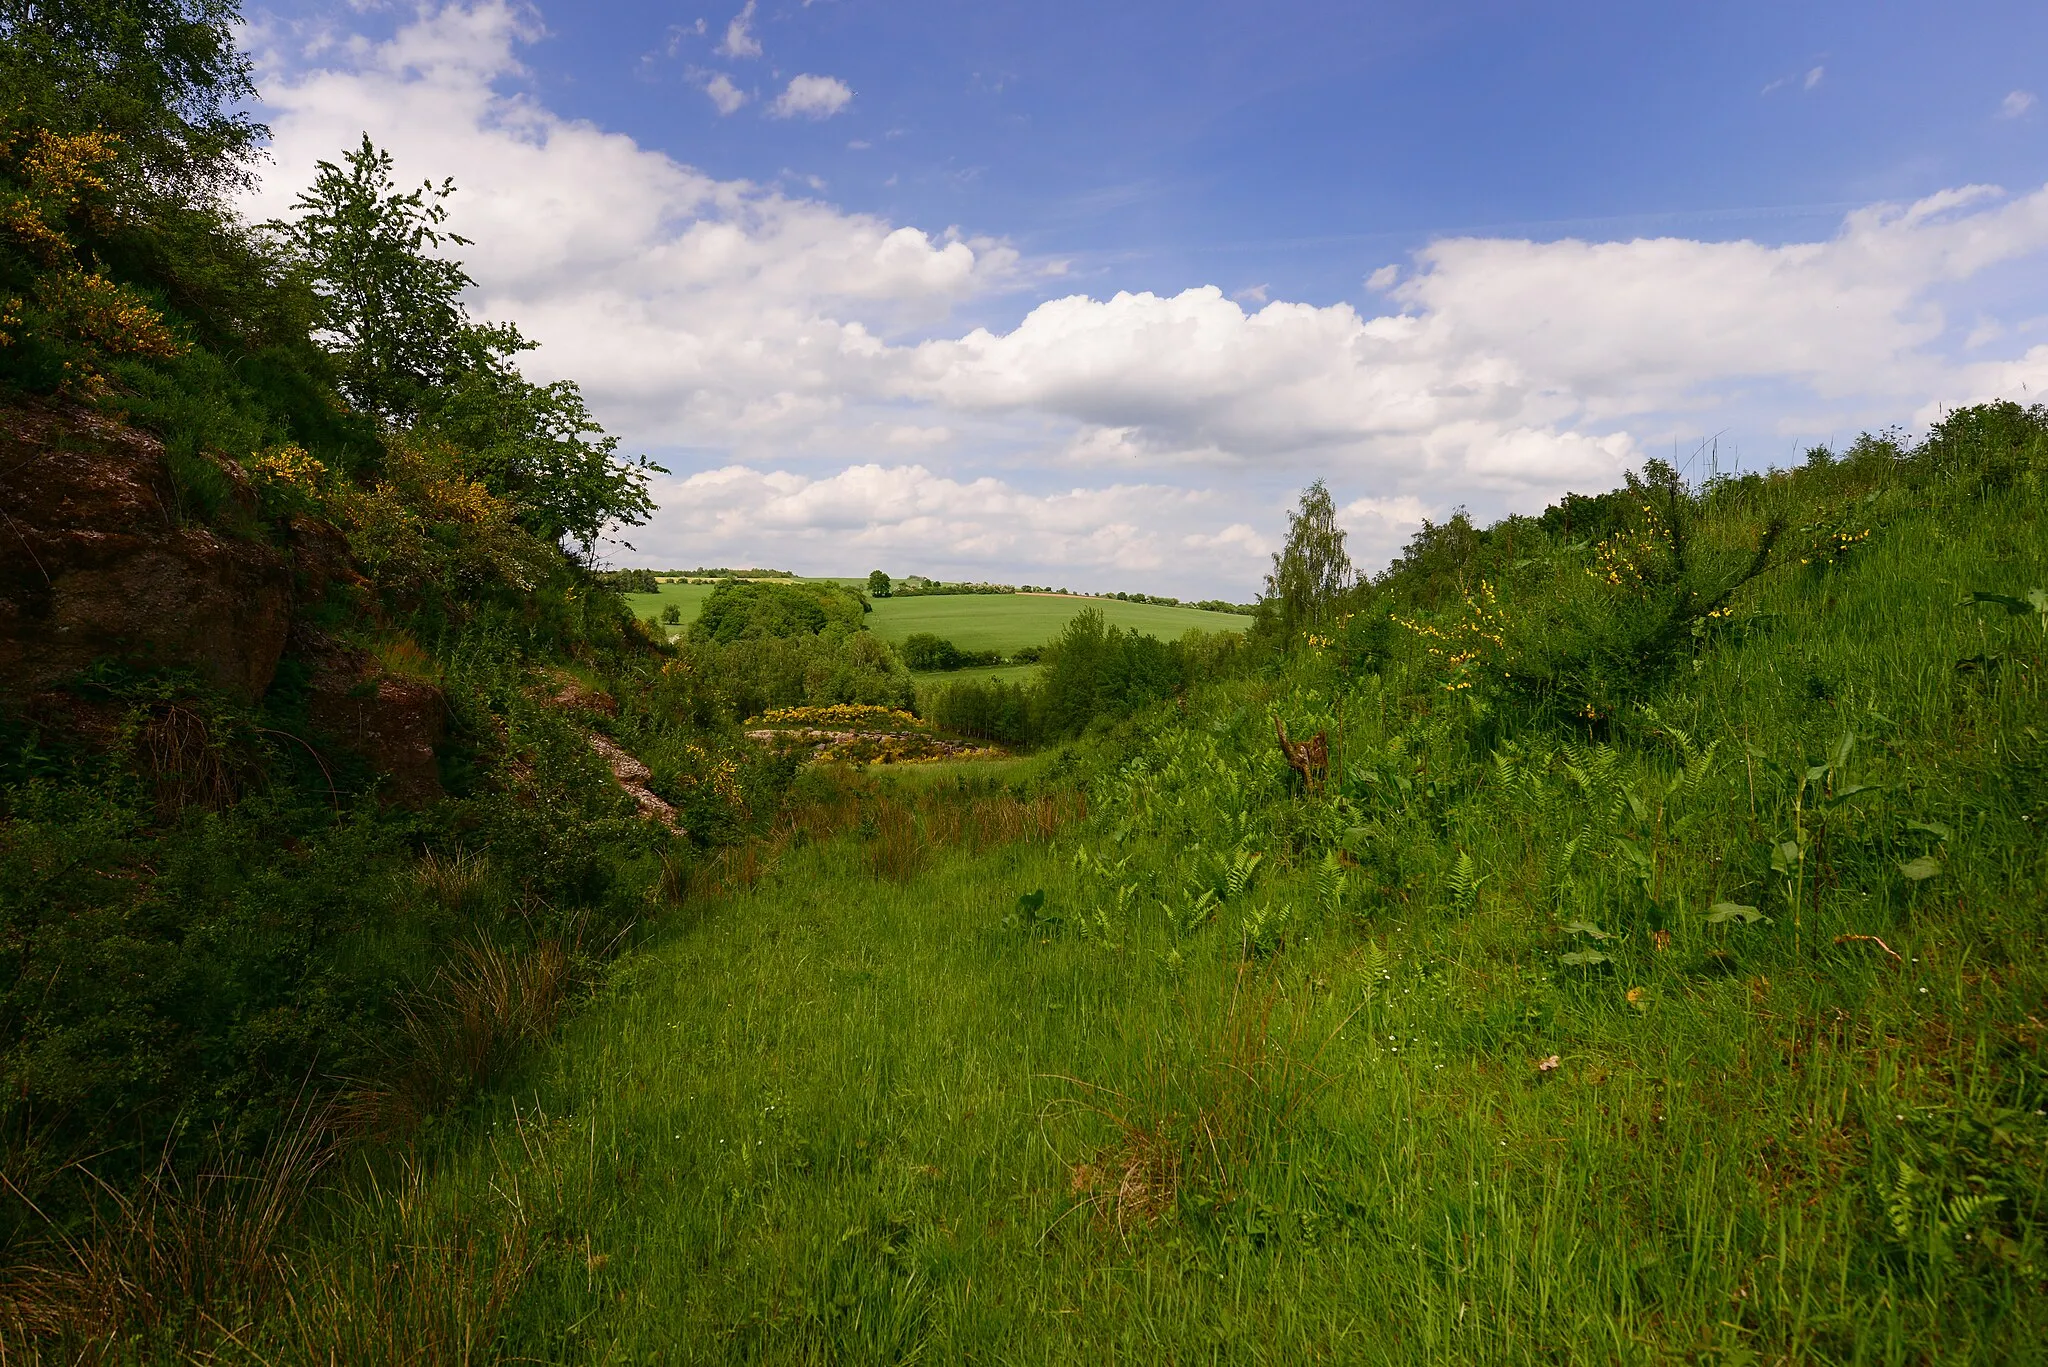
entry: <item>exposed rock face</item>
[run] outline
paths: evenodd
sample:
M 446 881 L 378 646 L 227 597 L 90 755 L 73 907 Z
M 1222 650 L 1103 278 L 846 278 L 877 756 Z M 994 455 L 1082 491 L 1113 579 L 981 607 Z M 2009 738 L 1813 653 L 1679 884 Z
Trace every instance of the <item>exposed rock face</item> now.
M 383 793 L 388 800 L 409 807 L 421 807 L 445 795 L 435 749 L 447 735 L 447 708 L 444 693 L 430 682 L 383 672 L 369 655 L 302 631 L 294 642 L 294 654 L 311 665 L 308 720 L 319 741 L 359 757 L 387 780 Z
M 291 576 L 283 556 L 269 547 L 176 522 L 171 481 L 161 445 L 148 435 L 92 414 L 12 406 L 0 408 L 0 689 L 18 698 L 74 676 L 105 657 L 148 667 L 189 667 L 226 691 L 254 700 L 269 686 L 286 641 L 292 596 Z
M 652 773 L 645 764 L 606 737 L 593 733 L 587 738 L 591 746 L 609 765 L 615 781 L 637 804 L 644 818 L 658 821 L 673 830 L 682 829 L 674 808 L 646 787 Z

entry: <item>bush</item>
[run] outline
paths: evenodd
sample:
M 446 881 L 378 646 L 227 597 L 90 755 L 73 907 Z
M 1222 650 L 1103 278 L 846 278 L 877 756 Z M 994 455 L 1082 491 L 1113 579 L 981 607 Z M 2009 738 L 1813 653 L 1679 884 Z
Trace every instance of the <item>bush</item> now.
M 951 733 L 1013 745 L 1031 745 L 1038 737 L 1033 725 L 1031 692 L 1020 684 L 993 679 L 955 681 L 936 694 L 929 707 L 930 718 L 937 727 Z
M 603 572 L 595 576 L 598 583 L 616 593 L 658 594 L 660 590 L 660 583 L 654 571 L 646 569 L 629 569 Z
M 1174 647 L 1149 636 L 1108 626 L 1100 610 L 1090 608 L 1077 615 L 1047 649 L 1036 709 L 1041 733 L 1050 739 L 1078 734 L 1099 716 L 1121 715 L 1174 694 L 1186 681 L 1182 659 Z
M 729 644 L 745 639 L 780 639 L 818 635 L 833 626 L 846 631 L 860 631 L 866 606 L 855 592 L 830 583 L 728 582 L 713 590 L 691 631 L 692 639 Z
M 931 633 L 915 633 L 905 640 L 900 649 L 905 664 L 912 670 L 930 672 L 999 665 L 1004 661 L 1000 654 L 992 651 L 970 652 L 961 650 L 950 641 Z

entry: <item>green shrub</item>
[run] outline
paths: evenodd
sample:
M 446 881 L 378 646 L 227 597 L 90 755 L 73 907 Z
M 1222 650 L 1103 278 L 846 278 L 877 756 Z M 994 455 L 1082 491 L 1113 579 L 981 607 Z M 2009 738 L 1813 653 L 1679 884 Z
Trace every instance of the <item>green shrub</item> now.
M 911 669 L 921 671 L 951 671 L 963 668 L 993 666 L 1003 663 L 1000 653 L 993 651 L 963 651 L 950 641 L 931 633 L 914 633 L 901 644 L 900 652 L 905 663 Z
M 708 598 L 691 630 L 692 639 L 729 644 L 745 639 L 782 639 L 819 634 L 832 626 L 848 631 L 861 630 L 866 605 L 850 590 L 831 584 L 728 581 L 719 585 Z

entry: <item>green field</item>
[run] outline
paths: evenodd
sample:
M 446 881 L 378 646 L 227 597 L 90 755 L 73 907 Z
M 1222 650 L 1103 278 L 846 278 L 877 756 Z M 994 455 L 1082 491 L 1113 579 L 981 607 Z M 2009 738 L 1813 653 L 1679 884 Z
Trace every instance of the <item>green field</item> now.
M 1213 632 L 1245 630 L 1252 620 L 1246 616 L 1094 598 L 1019 594 L 894 598 L 875 601 L 869 629 L 896 644 L 915 633 L 929 632 L 950 640 L 964 651 L 992 650 L 1006 653 L 1051 641 L 1076 614 L 1090 608 L 1100 610 L 1110 625 L 1171 641 L 1193 628 Z
M 645 620 L 658 621 L 664 609 L 671 605 L 679 606 L 683 624 L 693 622 L 700 613 L 705 602 L 717 586 L 713 583 L 688 583 L 664 581 L 658 594 L 628 594 L 622 595 L 635 613 Z
M 891 643 L 900 643 L 913 633 L 928 632 L 947 638 L 962 650 L 1011 652 L 1051 641 L 1072 617 L 1089 607 L 1100 610 L 1111 625 L 1171 640 L 1194 628 L 1213 632 L 1245 630 L 1252 619 L 1239 615 L 1094 598 L 1022 594 L 913 597 L 874 600 L 868 628 Z M 694 620 L 716 585 L 664 583 L 660 594 L 626 594 L 634 611 L 647 620 L 657 620 L 664 608 L 673 603 L 681 609 L 684 624 Z

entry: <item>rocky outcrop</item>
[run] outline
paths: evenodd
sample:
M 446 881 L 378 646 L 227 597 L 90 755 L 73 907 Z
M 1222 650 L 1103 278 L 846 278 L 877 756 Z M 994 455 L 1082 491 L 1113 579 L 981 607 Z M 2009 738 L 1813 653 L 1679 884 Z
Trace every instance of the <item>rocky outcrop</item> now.
M 644 817 L 660 822 L 672 830 L 681 831 L 682 827 L 674 808 L 647 787 L 652 773 L 645 764 L 604 736 L 593 733 L 587 737 L 590 745 L 607 763 L 618 786 L 634 800 Z
M 253 700 L 269 687 L 286 642 L 293 596 L 291 573 L 283 555 L 271 547 L 182 521 L 162 445 L 150 436 L 89 412 L 10 406 L 0 409 L 0 690 L 18 699 L 76 676 L 104 658 L 150 667 L 189 668 L 227 692 Z M 236 499 L 252 499 L 238 471 L 222 463 L 220 473 Z
M 444 796 L 436 750 L 446 737 L 448 715 L 445 694 L 432 682 L 383 671 L 372 656 L 302 630 L 295 637 L 293 654 L 310 665 L 307 719 L 319 743 L 356 756 L 385 779 L 383 797 L 400 805 L 417 808 Z

